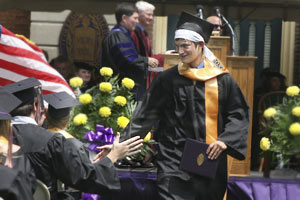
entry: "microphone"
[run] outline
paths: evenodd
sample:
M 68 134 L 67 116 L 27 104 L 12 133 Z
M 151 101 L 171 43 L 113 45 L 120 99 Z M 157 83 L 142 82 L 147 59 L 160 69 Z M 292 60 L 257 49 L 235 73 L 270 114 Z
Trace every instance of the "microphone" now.
M 203 19 L 203 6 L 201 5 L 197 5 L 196 8 L 197 14 L 195 15 L 201 19 Z
M 219 7 L 214 7 L 215 12 L 218 17 L 219 17 L 224 23 L 225 21 L 224 26 L 226 25 L 229 29 L 232 36 L 231 40 L 232 42 L 232 48 L 231 46 L 232 51 L 232 55 L 236 54 L 235 53 L 234 50 L 235 52 L 235 34 L 233 29 L 231 25 L 225 17 L 225 16 L 221 14 L 220 9 Z
M 214 7 L 215 12 L 218 17 L 222 18 L 222 13 L 221 15 L 220 8 L 218 7 Z

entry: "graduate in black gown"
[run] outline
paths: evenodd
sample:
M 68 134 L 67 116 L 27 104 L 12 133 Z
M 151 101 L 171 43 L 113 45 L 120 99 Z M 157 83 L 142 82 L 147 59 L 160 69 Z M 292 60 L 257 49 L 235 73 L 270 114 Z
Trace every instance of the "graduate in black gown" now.
M 40 85 L 39 81 L 32 77 L 16 83 L 5 86 L 7 89 L 21 100 L 22 104 L 12 111 L 10 115 L 14 116 L 13 123 L 14 143 L 20 145 L 28 157 L 37 177 L 48 186 L 51 194 L 51 199 L 57 199 L 55 188 L 50 188 L 54 178 L 59 180 L 74 188 L 84 192 L 102 194 L 112 193 L 120 190 L 120 184 L 116 169 L 113 164 L 118 159 L 139 152 L 137 149 L 142 141 L 137 138 L 133 138 L 120 144 L 117 136 L 110 152 L 105 157 L 94 163 L 91 162 L 88 156 L 87 150 L 80 141 L 73 139 L 67 139 L 60 134 L 52 133 L 38 126 L 37 122 L 40 118 L 40 104 L 39 100 L 41 99 L 39 90 L 35 87 Z
M 104 66 L 113 68 L 113 69 L 116 74 L 120 73 L 121 77 L 128 77 L 134 80 L 137 86 L 136 89 L 137 94 L 136 99 L 139 100 L 142 96 L 146 88 L 146 81 L 148 70 L 148 66 L 153 67 L 157 67 L 158 63 L 157 59 L 151 57 L 141 56 L 138 52 L 131 36 L 131 32 L 134 31 L 138 22 L 138 13 L 137 8 L 132 4 L 126 3 L 122 3 L 117 6 L 115 13 L 117 25 L 113 27 L 109 34 L 104 38 L 102 45 L 102 61 L 101 65 Z
M 35 189 L 36 183 L 35 175 L 33 169 L 30 164 L 29 160 L 25 157 L 22 151 L 19 146 L 12 144 L 11 125 L 10 123 L 12 118 L 9 112 L 19 105 L 21 101 L 1 87 L 0 88 L 0 178 L 1 176 L 0 185 L 0 199 L 11 200 L 32 200 Z
M 192 199 L 219 200 L 223 199 L 227 184 L 227 154 L 239 160 L 245 159 L 246 154 L 249 122 L 249 107 L 239 87 L 232 77 L 225 68 L 205 45 L 208 41 L 213 28 L 213 25 L 190 14 L 183 12 L 178 23 L 175 35 L 175 42 L 181 61 L 175 66 L 163 72 L 155 79 L 142 100 L 135 110 L 129 124 L 121 135 L 124 139 L 136 135 L 145 136 L 158 119 L 159 123 L 154 139 L 158 142 L 157 164 L 158 168 L 158 180 L 157 184 L 159 195 L 162 199 L 182 199 L 187 200 Z M 215 179 L 210 179 L 180 170 L 179 167 L 185 143 L 187 138 L 195 139 L 209 144 L 207 152 L 209 159 L 220 159 Z

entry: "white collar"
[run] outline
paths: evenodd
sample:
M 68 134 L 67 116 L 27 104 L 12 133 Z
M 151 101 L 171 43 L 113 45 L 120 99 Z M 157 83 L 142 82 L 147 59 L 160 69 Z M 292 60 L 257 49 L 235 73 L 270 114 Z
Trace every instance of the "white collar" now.
M 38 125 L 34 119 L 30 117 L 26 116 L 15 116 L 12 121 L 12 124 L 31 124 Z

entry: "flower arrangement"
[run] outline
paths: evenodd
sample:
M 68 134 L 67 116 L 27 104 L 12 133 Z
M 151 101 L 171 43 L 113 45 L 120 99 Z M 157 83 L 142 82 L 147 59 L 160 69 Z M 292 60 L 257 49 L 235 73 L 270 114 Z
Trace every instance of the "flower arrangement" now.
M 261 132 L 266 136 L 261 139 L 260 144 L 260 148 L 264 151 L 269 151 L 274 152 L 280 154 L 279 158 L 282 163 L 286 164 L 291 158 L 300 157 L 300 96 L 299 94 L 300 90 L 298 86 L 292 86 L 287 88 L 286 93 L 286 97 L 284 95 L 282 104 L 277 105 L 273 107 L 269 108 L 264 111 L 264 118 L 266 119 L 263 125 L 265 129 Z
M 67 129 L 72 134 L 79 139 L 83 139 L 86 132 L 91 131 L 96 131 L 96 126 L 99 124 L 113 129 L 114 133 L 123 131 L 122 130 L 126 127 L 130 120 L 132 113 L 135 108 L 136 104 L 135 100 L 133 98 L 134 93 L 130 90 L 134 87 L 134 81 L 128 78 L 124 78 L 120 87 L 118 83 L 120 82 L 119 75 L 113 76 L 113 70 L 107 67 L 103 67 L 100 69 L 100 73 L 104 81 L 97 86 L 95 86 L 86 91 L 86 93 L 82 94 L 78 98 L 82 105 L 77 107 L 72 110 L 73 117 Z M 80 77 L 75 77 L 70 80 L 70 84 L 72 88 L 77 88 L 82 85 L 82 81 Z
M 126 127 L 130 120 L 133 112 L 136 106 L 136 102 L 134 99 L 134 94 L 131 90 L 134 88 L 135 84 L 133 80 L 129 78 L 124 78 L 120 81 L 119 75 L 113 76 L 113 70 L 108 67 L 102 67 L 99 72 L 103 78 L 103 82 L 98 85 L 93 87 L 86 91 L 86 93 L 82 94 L 78 98 L 82 105 L 75 107 L 72 111 L 73 116 L 66 130 L 79 139 L 86 139 L 93 144 L 88 148 L 96 150 L 95 145 L 101 145 L 113 142 L 113 138 L 110 137 L 111 133 L 115 134 L 122 131 Z M 151 138 L 151 134 L 149 134 L 144 138 L 144 143 L 139 154 L 132 156 L 131 159 L 135 161 L 143 161 L 147 153 L 152 151 L 150 145 L 155 143 Z M 72 88 L 76 88 L 81 87 L 82 81 L 79 77 L 75 77 L 69 80 Z

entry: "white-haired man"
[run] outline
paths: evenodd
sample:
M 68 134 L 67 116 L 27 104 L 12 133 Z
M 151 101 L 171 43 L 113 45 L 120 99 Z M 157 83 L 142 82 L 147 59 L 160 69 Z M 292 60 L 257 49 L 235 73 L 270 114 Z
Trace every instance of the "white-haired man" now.
M 139 53 L 143 56 L 149 57 L 153 57 L 157 62 L 158 67 L 159 66 L 163 66 L 163 56 L 160 54 L 153 54 L 152 51 L 151 42 L 148 36 L 148 34 L 146 30 L 147 29 L 153 25 L 154 14 L 155 6 L 147 2 L 143 1 L 139 1 L 135 4 L 138 10 L 139 18 L 139 24 L 137 24 L 135 31 L 131 33 L 131 35 L 133 39 Z M 158 72 L 148 72 L 147 79 L 147 88 L 148 88 L 153 79 L 157 76 Z

